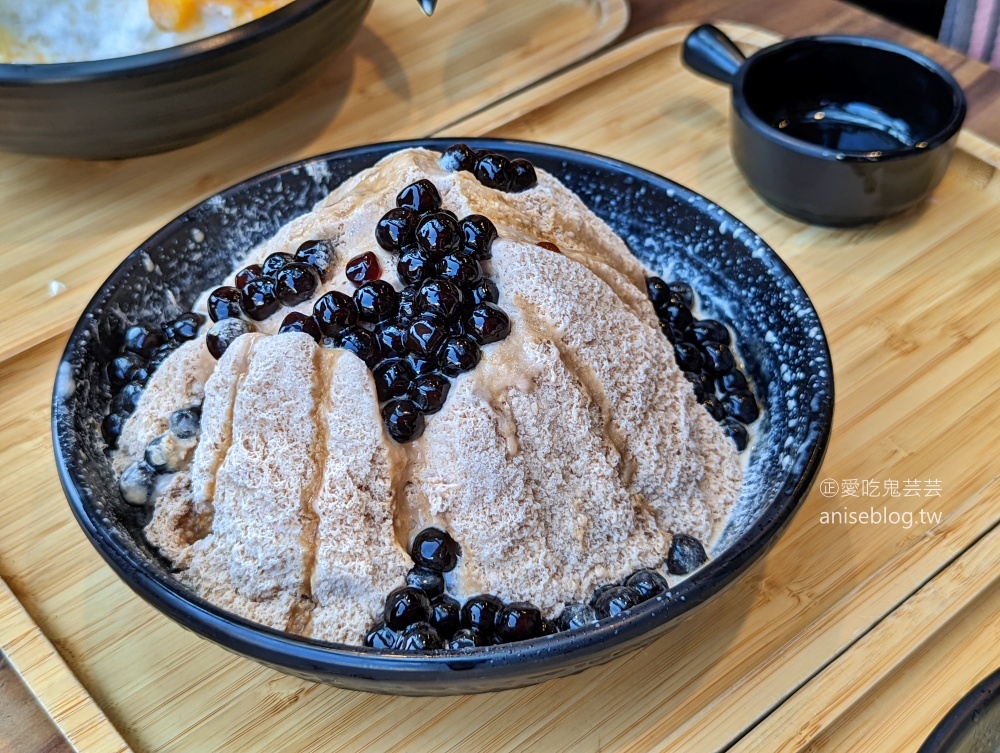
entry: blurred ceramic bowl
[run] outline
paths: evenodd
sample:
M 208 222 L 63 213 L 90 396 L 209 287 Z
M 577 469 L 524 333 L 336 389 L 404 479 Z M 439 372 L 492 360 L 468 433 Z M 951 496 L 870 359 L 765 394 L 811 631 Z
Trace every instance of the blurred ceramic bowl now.
M 191 144 L 270 107 L 298 90 L 319 71 L 328 58 L 346 47 L 360 27 L 372 0 L 296 0 L 268 14 L 225 32 L 174 47 L 124 57 L 73 63 L 37 64 L 0 64 L 0 150 L 47 156 L 93 159 L 124 158 L 165 151 Z

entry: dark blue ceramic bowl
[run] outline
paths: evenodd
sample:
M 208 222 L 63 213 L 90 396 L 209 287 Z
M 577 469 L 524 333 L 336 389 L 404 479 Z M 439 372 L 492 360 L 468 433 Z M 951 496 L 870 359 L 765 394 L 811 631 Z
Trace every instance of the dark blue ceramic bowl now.
M 1000 670 L 984 679 L 956 704 L 941 721 L 921 747 L 917 753 L 995 753 L 1000 747 Z
M 53 399 L 53 434 L 59 473 L 74 514 L 101 555 L 136 592 L 178 623 L 237 653 L 298 676 L 347 688 L 398 694 L 461 694 L 517 687 L 580 671 L 645 645 L 666 631 L 674 621 L 723 589 L 766 549 L 810 488 L 822 460 L 830 432 L 834 399 L 831 363 L 822 327 L 804 290 L 775 253 L 746 226 L 708 200 L 660 176 L 611 159 L 554 146 L 499 140 L 471 140 L 470 145 L 525 157 L 559 178 L 626 240 L 638 257 L 663 277 L 690 280 L 699 293 L 704 312 L 731 322 L 765 410 L 742 496 L 708 564 L 662 597 L 592 627 L 516 644 L 466 651 L 407 655 L 305 639 L 262 627 L 212 606 L 182 585 L 142 538 L 143 514 L 121 503 L 98 428 L 111 400 L 103 368 L 121 342 L 124 329 L 133 322 L 168 319 L 190 306 L 207 281 L 223 278 L 247 249 L 309 209 L 339 183 L 397 149 L 418 145 L 443 150 L 451 141 L 431 140 L 360 147 L 302 161 L 252 178 L 196 206 L 154 235 L 122 263 L 89 304 L 67 344 Z
M 196 142 L 228 126 L 259 113 L 294 93 L 321 71 L 328 58 L 346 47 L 361 25 L 372 0 L 297 0 L 262 17 L 218 35 L 161 50 L 107 60 L 37 65 L 0 64 L 0 150 L 47 156 L 95 159 L 123 158 L 170 150 Z

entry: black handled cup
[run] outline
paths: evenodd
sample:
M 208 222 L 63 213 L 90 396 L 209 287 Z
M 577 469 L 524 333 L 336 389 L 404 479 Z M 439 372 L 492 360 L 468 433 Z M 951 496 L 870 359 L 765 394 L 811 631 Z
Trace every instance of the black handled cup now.
M 747 59 L 725 34 L 713 26 L 703 24 L 690 33 L 683 44 L 683 62 L 694 71 L 732 86 L 731 144 L 733 158 L 753 189 L 767 202 L 787 214 L 815 224 L 846 226 L 872 222 L 901 212 L 920 202 L 937 186 L 947 169 L 966 111 L 965 95 L 953 77 L 934 61 L 906 47 L 873 38 L 850 36 L 821 36 L 792 39 L 760 50 Z

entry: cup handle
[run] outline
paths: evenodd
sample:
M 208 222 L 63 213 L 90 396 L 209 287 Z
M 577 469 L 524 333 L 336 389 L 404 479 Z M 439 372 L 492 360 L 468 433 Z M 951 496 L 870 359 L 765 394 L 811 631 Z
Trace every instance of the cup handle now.
M 725 84 L 730 85 L 746 58 L 731 39 L 715 26 L 704 24 L 693 30 L 685 39 L 682 51 L 682 59 L 684 64 L 696 72 Z

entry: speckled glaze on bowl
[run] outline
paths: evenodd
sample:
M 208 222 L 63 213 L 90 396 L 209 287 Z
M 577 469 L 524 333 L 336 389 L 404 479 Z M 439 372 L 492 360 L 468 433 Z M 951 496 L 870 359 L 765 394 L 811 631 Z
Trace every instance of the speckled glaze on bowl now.
M 111 400 L 103 369 L 132 322 L 165 320 L 187 309 L 208 280 L 222 279 L 247 250 L 311 207 L 339 183 L 397 149 L 416 146 L 444 150 L 452 141 L 427 140 L 360 147 L 302 161 L 252 178 L 196 206 L 155 234 L 121 264 L 88 305 L 66 347 L 53 398 L 53 434 L 59 473 L 74 514 L 98 551 L 136 592 L 178 623 L 237 653 L 301 677 L 348 688 L 395 694 L 446 695 L 490 691 L 526 685 L 583 670 L 645 645 L 666 631 L 677 619 L 717 593 L 763 553 L 810 488 L 825 451 L 832 422 L 833 398 L 832 368 L 822 326 L 805 292 L 774 252 L 742 223 L 704 198 L 660 176 L 611 159 L 555 146 L 499 140 L 469 140 L 470 145 L 525 157 L 559 178 L 627 242 L 644 264 L 667 278 L 688 279 L 699 293 L 703 312 L 733 324 L 748 374 L 756 384 L 765 409 L 742 495 L 709 563 L 661 597 L 594 626 L 516 644 L 455 652 L 407 654 L 320 642 L 275 631 L 234 616 L 201 599 L 172 576 L 168 565 L 152 551 L 141 534 L 145 514 L 121 503 L 98 426 Z
M 984 679 L 957 703 L 939 723 L 917 753 L 996 753 L 1000 748 L 1000 669 Z
M 47 156 L 93 159 L 123 158 L 170 150 L 194 143 L 230 125 L 264 111 L 301 88 L 317 74 L 329 57 L 345 48 L 360 27 L 372 0 L 297 0 L 251 22 L 219 34 L 171 48 L 106 60 L 50 64 L 0 64 L 0 150 Z

